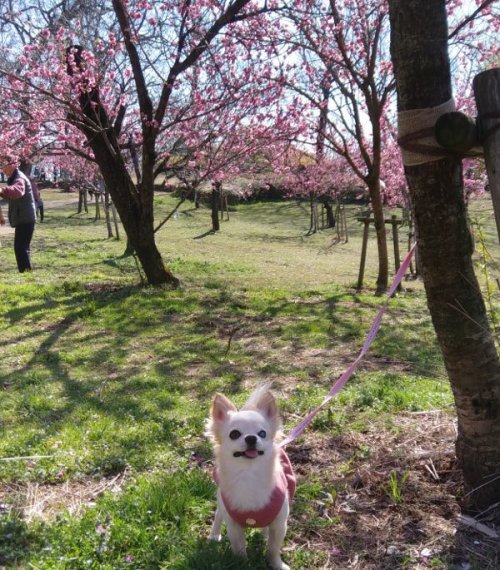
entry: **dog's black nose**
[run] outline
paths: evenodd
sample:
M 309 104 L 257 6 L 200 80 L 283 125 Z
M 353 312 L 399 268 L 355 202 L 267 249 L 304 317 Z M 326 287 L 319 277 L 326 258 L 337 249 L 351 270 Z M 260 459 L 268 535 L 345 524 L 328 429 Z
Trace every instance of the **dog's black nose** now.
M 248 435 L 246 436 L 245 437 L 245 441 L 247 445 L 251 446 L 255 446 L 257 442 L 257 437 L 253 435 Z

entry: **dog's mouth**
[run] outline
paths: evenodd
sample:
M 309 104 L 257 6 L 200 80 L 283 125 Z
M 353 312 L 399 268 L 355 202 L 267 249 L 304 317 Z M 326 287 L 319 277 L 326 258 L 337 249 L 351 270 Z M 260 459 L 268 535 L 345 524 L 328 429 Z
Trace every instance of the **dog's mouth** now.
M 234 457 L 245 457 L 250 459 L 254 459 L 258 456 L 260 455 L 264 455 L 264 451 L 255 449 L 254 448 L 250 448 L 244 451 L 238 451 L 233 454 Z

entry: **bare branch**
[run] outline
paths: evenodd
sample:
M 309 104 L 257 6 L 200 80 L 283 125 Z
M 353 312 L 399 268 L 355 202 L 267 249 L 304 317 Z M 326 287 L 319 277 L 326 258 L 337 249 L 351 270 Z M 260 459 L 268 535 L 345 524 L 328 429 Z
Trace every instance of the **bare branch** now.
M 448 40 L 450 40 L 454 37 L 465 27 L 471 22 L 486 8 L 492 4 L 496 0 L 484 0 L 472 13 L 456 26 L 456 27 L 448 36 Z

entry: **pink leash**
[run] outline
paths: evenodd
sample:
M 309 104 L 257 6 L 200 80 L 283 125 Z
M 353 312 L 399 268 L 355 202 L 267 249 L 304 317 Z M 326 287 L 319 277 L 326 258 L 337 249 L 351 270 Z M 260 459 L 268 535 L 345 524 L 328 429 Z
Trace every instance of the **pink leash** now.
M 321 404 L 315 408 L 298 424 L 280 444 L 280 446 L 285 446 L 297 438 L 306 429 L 313 419 L 322 409 L 343 387 L 351 377 L 357 368 L 359 364 L 368 351 L 379 330 L 382 318 L 387 308 L 389 301 L 403 278 L 407 270 L 417 244 L 413 244 L 395 276 L 392 284 L 387 294 L 386 300 L 384 304 L 379 310 L 369 331 L 363 346 L 358 356 L 345 372 L 338 378 Z

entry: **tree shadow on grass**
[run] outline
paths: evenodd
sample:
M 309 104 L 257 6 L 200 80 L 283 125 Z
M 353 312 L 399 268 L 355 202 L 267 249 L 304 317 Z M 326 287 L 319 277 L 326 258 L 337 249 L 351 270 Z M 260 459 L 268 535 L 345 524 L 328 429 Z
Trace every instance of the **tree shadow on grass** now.
M 211 229 L 199 235 L 194 237 L 193 239 L 197 240 L 202 239 L 210 235 L 215 235 L 216 232 L 215 232 Z
M 89 329 L 86 337 L 81 336 L 86 323 L 86 315 L 91 317 L 106 305 L 115 304 L 117 316 L 121 319 L 120 303 L 123 293 L 112 294 L 104 293 L 93 295 L 88 306 L 89 296 L 78 296 L 82 306 L 74 299 L 65 306 L 66 315 L 40 332 L 26 332 L 16 342 L 32 343 L 34 338 L 43 337 L 38 347 L 22 365 L 0 375 L 0 384 L 7 388 L 13 398 L 9 423 L 14 429 L 21 428 L 24 424 L 32 435 L 24 442 L 35 449 L 47 438 L 55 437 L 59 431 L 64 431 L 77 418 L 88 417 L 94 412 L 121 425 L 127 424 L 133 433 L 133 420 L 145 418 L 154 426 L 162 426 L 159 436 L 168 444 L 176 447 L 180 445 L 176 419 L 166 420 L 166 414 L 175 407 L 177 387 L 166 382 L 159 386 L 158 381 L 143 374 L 141 363 L 124 367 L 110 364 L 113 358 L 125 363 L 138 328 L 132 320 L 129 331 L 124 325 L 118 334 L 105 337 L 102 331 Z M 115 449 L 111 449 L 98 461 L 107 471 L 114 472 L 126 466 L 125 449 L 140 445 L 131 438 L 128 442 L 114 443 Z M 18 324 L 30 316 L 30 309 L 39 312 L 41 305 L 37 303 L 30 306 L 14 310 L 7 316 Z M 73 372 L 71 362 L 76 359 L 79 345 L 83 353 L 79 365 L 80 374 Z M 172 361 L 181 362 L 182 346 L 172 356 Z M 53 393 L 52 384 L 58 397 L 47 401 L 47 395 Z M 134 452 L 140 456 L 148 451 L 143 446 Z M 120 458 L 117 449 L 124 446 L 124 455 Z M 152 396 L 159 387 L 159 392 L 153 400 Z M 179 373 L 173 367 L 172 374 Z
M 304 382 L 304 376 L 316 374 L 315 384 L 329 385 L 330 380 L 320 368 L 339 361 L 339 348 L 349 356 L 359 351 L 363 341 L 361 331 L 367 329 L 378 307 L 360 303 L 345 294 L 324 296 L 315 293 L 298 300 L 282 296 L 262 302 L 259 309 L 247 305 L 241 294 L 211 289 L 200 294 L 109 285 L 91 289 L 61 290 L 61 294 L 43 304 L 37 301 L 9 311 L 5 317 L 20 331 L 18 338 L 6 337 L 5 346 L 17 344 L 22 355 L 23 344 L 39 343 L 34 351 L 16 363 L 15 355 L 4 355 L 6 366 L 0 376 L 0 383 L 12 398 L 9 423 L 16 431 L 24 428 L 33 434 L 24 441 L 38 452 L 45 439 L 55 438 L 75 421 L 91 426 L 94 413 L 108 430 L 125 428 L 115 439 L 107 432 L 102 441 L 113 443 L 99 464 L 115 471 L 128 456 L 140 462 L 161 445 L 154 438 L 186 455 L 184 437 L 188 429 L 199 437 L 202 432 L 200 408 L 208 409 L 212 394 L 219 389 L 231 395 L 248 389 L 244 381 L 291 379 L 290 389 Z M 401 339 L 413 329 L 412 319 L 405 319 L 401 326 L 380 335 L 376 349 L 380 352 L 398 349 Z M 316 338 L 321 342 L 320 354 L 308 355 L 315 346 Z M 431 348 L 425 340 L 419 344 L 419 352 Z M 151 441 L 144 434 L 145 429 L 154 429 Z M 435 366 L 430 358 L 427 372 Z

